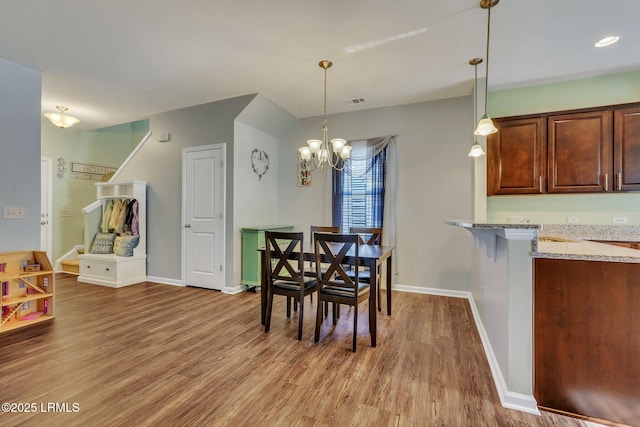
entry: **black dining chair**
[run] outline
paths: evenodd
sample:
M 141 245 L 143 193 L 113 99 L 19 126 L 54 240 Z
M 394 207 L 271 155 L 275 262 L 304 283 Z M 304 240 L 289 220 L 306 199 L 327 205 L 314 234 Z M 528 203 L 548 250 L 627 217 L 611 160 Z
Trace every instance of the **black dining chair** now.
M 359 281 L 358 270 L 355 270 L 354 277 L 350 277 L 344 267 L 345 263 L 359 265 L 359 239 L 357 235 L 351 235 L 328 233 L 316 233 L 314 246 L 315 250 L 317 281 L 317 308 L 314 341 L 318 343 L 320 336 L 320 331 L 323 321 L 322 304 L 326 302 L 334 304 L 333 317 L 333 324 L 337 324 L 336 304 L 353 306 L 353 334 L 352 351 L 356 352 L 356 344 L 358 317 L 358 305 L 371 298 L 370 285 Z M 372 316 L 369 312 L 369 329 L 372 330 Z M 370 333 L 372 342 L 372 347 L 374 343 L 374 336 Z M 326 271 L 322 269 L 322 264 L 327 265 Z M 350 251 L 349 259 L 344 259 Z
M 279 232 L 266 230 L 265 235 L 265 250 L 267 265 L 267 303 L 265 323 L 265 332 L 269 332 L 274 295 L 284 295 L 287 299 L 287 306 L 286 310 L 287 318 L 291 317 L 291 300 L 294 300 L 296 305 L 300 305 L 298 316 L 298 341 L 302 336 L 304 311 L 304 297 L 316 291 L 316 278 L 305 276 L 304 271 L 303 250 L 303 232 Z M 293 252 L 299 252 L 296 257 Z
M 382 228 L 372 227 L 350 227 L 350 233 L 357 234 L 360 238 L 360 244 L 377 245 L 381 245 L 382 241 Z M 382 310 L 381 301 L 380 270 L 379 266 L 376 272 L 377 288 L 378 311 Z M 362 268 L 359 273 L 360 281 L 367 283 L 370 283 L 371 277 L 371 271 L 367 268 Z M 347 274 L 353 275 L 353 269 Z
M 315 243 L 315 233 L 319 232 L 328 233 L 340 233 L 340 227 L 336 226 L 315 226 L 311 225 L 310 228 L 311 243 L 312 249 Z M 311 260 L 309 263 L 309 269 L 305 270 L 305 274 L 309 277 L 316 277 L 315 261 Z M 311 302 L 313 302 L 313 294 L 310 295 Z M 327 312 L 327 307 L 325 304 L 325 316 Z M 294 310 L 298 309 L 297 308 L 297 304 L 296 306 L 294 302 Z

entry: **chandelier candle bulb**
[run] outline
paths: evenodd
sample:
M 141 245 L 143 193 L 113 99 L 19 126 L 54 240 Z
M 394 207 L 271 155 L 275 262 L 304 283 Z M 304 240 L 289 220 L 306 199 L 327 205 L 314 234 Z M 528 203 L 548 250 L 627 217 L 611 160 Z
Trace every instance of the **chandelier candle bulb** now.
M 307 141 L 308 145 L 311 153 L 317 154 L 320 150 L 321 144 L 322 146 L 322 141 L 317 139 L 311 139 Z
M 343 139 L 339 138 L 335 138 L 331 140 L 331 141 L 333 148 L 334 153 L 341 153 L 347 141 Z
M 310 160 L 311 158 L 311 149 L 308 147 L 301 147 L 300 149 L 299 147 L 300 156 L 302 160 Z

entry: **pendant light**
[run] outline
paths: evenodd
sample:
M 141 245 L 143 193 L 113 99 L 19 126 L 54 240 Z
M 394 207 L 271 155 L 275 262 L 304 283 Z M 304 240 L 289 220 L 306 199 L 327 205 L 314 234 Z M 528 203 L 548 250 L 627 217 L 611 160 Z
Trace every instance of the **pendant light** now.
M 351 153 L 352 146 L 348 145 L 346 140 L 341 138 L 335 138 L 328 140 L 327 114 L 326 110 L 327 98 L 327 69 L 332 66 L 332 62 L 328 60 L 321 60 L 318 65 L 324 70 L 324 108 L 322 134 L 322 140 L 316 139 L 307 140 L 307 145 L 298 149 L 298 153 L 299 159 L 303 162 L 305 170 L 313 171 L 319 168 L 324 172 L 325 164 L 336 170 L 343 170 Z
M 44 113 L 44 116 L 50 120 L 54 125 L 60 128 L 66 128 L 70 127 L 79 122 L 79 119 L 73 116 L 64 113 L 69 109 L 67 107 L 61 106 L 55 106 L 59 111 L 58 113 L 54 112 L 50 112 Z
M 497 129 L 488 115 L 487 110 L 488 91 L 489 63 L 490 28 L 491 16 L 491 9 L 499 3 L 499 0 L 481 0 L 480 7 L 488 10 L 488 17 L 486 51 L 486 57 L 485 70 L 486 68 L 485 83 L 484 114 L 479 122 L 474 134 L 484 136 L 491 134 L 496 133 Z
M 474 75 L 473 98 L 474 111 L 473 114 L 473 123 L 475 123 L 477 116 L 477 65 L 483 62 L 483 58 L 474 58 L 469 61 L 469 64 L 474 66 Z M 477 138 L 474 138 L 475 140 L 468 155 L 470 157 L 479 157 L 486 154 L 481 145 L 477 140 Z

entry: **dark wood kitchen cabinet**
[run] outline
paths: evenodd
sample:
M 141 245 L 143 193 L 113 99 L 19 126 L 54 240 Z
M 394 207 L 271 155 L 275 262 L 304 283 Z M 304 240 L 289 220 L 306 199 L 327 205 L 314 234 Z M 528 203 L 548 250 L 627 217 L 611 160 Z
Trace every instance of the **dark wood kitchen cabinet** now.
M 640 191 L 640 103 L 549 113 L 493 119 L 499 132 L 487 137 L 487 196 L 502 195 L 556 193 L 590 193 L 624 191 Z
M 610 186 L 609 181 L 613 178 L 612 171 L 612 152 L 611 111 L 592 111 L 588 112 L 549 116 L 547 120 L 548 177 L 547 192 L 554 193 L 604 192 L 609 190 Z
M 640 107 L 618 109 L 614 111 L 614 147 L 615 189 L 619 191 L 640 190 Z
M 544 185 L 543 178 L 545 170 L 545 126 L 543 118 L 539 117 L 532 118 L 496 119 L 494 123 L 499 132 L 488 137 L 488 176 L 487 187 L 488 195 L 509 194 L 536 194 L 544 191 Z
M 540 408 L 636 426 L 640 426 L 640 321 L 640 263 L 632 263 L 555 259 L 534 259 L 534 396 Z

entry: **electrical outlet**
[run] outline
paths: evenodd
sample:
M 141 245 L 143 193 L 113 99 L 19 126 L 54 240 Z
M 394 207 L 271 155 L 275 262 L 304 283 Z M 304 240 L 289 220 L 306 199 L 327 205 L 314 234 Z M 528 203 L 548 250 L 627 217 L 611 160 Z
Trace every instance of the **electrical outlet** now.
M 25 208 L 17 207 L 7 207 L 3 208 L 3 218 L 6 219 L 24 219 L 25 217 Z
M 628 218 L 626 217 L 613 217 L 613 224 L 627 224 L 628 222 Z
M 567 223 L 570 224 L 577 224 L 581 222 L 581 221 L 580 217 L 572 216 L 567 216 Z

